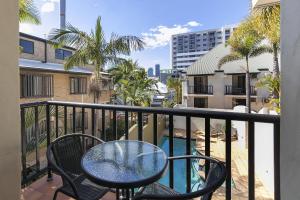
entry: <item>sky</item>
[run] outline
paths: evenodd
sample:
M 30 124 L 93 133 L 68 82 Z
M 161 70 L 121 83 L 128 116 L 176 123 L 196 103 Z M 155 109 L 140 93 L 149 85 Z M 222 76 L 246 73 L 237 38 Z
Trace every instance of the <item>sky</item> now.
M 160 64 L 162 69 L 171 68 L 170 63 L 170 44 L 171 35 L 175 34 L 221 27 L 225 25 L 237 24 L 246 17 L 249 11 L 250 0 L 67 0 L 66 17 L 66 21 L 84 31 L 89 32 L 94 28 L 97 17 L 101 16 L 103 28 L 107 39 L 112 33 L 116 33 L 120 35 L 134 35 L 140 37 L 147 43 L 144 51 L 132 53 L 131 58 L 138 61 L 139 65 L 145 68 L 154 67 L 155 64 Z M 37 7 L 40 11 L 42 24 L 40 25 L 21 24 L 19 31 L 45 38 L 52 28 L 59 28 L 60 23 L 59 14 L 59 0 L 34 0 Z

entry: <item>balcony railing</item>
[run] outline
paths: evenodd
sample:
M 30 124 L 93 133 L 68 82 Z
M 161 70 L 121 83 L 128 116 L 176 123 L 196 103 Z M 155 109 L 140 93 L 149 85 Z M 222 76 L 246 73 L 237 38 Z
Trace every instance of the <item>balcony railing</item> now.
M 211 156 L 211 119 L 217 119 L 225 121 L 225 149 L 225 159 L 227 176 L 225 186 L 226 200 L 232 199 L 232 168 L 231 164 L 232 160 L 232 144 L 231 140 L 232 136 L 232 121 L 242 121 L 247 122 L 248 136 L 248 198 L 251 200 L 255 199 L 255 123 L 268 123 L 273 125 L 274 149 L 273 160 L 274 158 L 274 200 L 280 200 L 280 170 L 279 166 L 280 156 L 280 117 L 275 115 L 252 114 L 220 111 L 212 111 L 205 109 L 176 109 L 121 106 L 102 104 L 89 104 L 65 102 L 50 101 L 46 102 L 29 103 L 21 105 L 21 124 L 22 146 L 22 169 L 23 185 L 35 179 L 40 175 L 48 171 L 48 177 L 50 180 L 52 175 L 50 169 L 47 170 L 47 162 L 45 158 L 45 150 L 52 140 L 62 135 L 69 133 L 75 133 L 79 126 L 75 123 L 81 123 L 81 133 L 94 135 L 106 141 L 120 139 L 122 136 L 125 140 L 129 138 L 129 129 L 132 124 L 132 119 L 136 119 L 138 140 L 144 140 L 144 114 L 152 114 L 153 120 L 148 122 L 153 124 L 153 145 L 159 144 L 158 137 L 158 124 L 161 120 L 160 116 L 166 116 L 169 133 L 169 143 L 168 152 L 170 156 L 174 156 L 174 129 L 173 118 L 179 116 L 185 118 L 186 134 L 185 155 L 192 155 L 192 131 L 191 118 L 201 118 L 205 120 L 205 156 Z M 192 177 L 191 170 L 191 162 L 186 162 L 186 180 L 181 180 L 186 182 L 187 188 L 187 192 L 191 191 L 191 181 Z M 169 187 L 174 188 L 174 163 L 170 160 L 169 167 Z M 82 114 L 81 118 L 81 122 L 76 121 L 75 117 L 68 120 L 69 115 L 75 116 L 78 112 Z M 90 133 L 86 133 L 86 116 L 90 119 Z M 41 121 L 45 121 L 44 131 L 38 131 L 44 127 L 39 127 Z M 207 172 L 209 167 L 209 163 L 205 163 L 205 172 Z M 123 129 L 117 128 L 120 123 L 124 124 Z M 28 134 L 29 127 L 34 127 L 33 131 Z M 108 123 L 105 116 L 107 116 L 112 123 Z M 106 128 L 110 125 L 110 129 Z
M 188 86 L 188 94 L 207 94 L 212 95 L 213 93 L 213 86 L 209 85 L 203 85 L 199 86 Z
M 227 85 L 225 87 L 225 95 L 246 95 L 246 88 L 241 88 L 237 86 Z M 255 96 L 257 95 L 255 88 L 255 86 L 251 86 L 250 89 L 250 95 Z

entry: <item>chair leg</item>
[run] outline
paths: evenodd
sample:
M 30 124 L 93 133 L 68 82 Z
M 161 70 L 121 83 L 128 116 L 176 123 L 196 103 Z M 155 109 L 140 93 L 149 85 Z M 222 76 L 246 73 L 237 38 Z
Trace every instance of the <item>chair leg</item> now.
M 56 200 L 59 190 L 56 190 L 54 194 L 53 200 Z

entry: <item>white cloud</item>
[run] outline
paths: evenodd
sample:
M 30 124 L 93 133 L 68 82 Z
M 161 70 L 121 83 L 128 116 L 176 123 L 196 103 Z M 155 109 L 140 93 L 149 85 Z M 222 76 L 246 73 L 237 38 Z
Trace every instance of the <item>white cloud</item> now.
M 201 24 L 195 21 L 191 21 L 184 25 L 178 25 L 176 24 L 170 27 L 164 26 L 162 25 L 149 29 L 149 32 L 143 33 L 142 32 L 143 39 L 146 44 L 146 48 L 152 48 L 163 47 L 168 45 L 171 39 L 172 35 L 190 32 L 192 27 L 201 26 Z
M 33 34 L 34 32 L 32 25 L 30 24 L 25 23 L 21 23 L 19 26 L 19 31 L 22 32 L 30 34 Z
M 54 11 L 55 9 L 56 4 L 55 6 L 55 4 L 60 2 L 60 0 L 44 0 L 44 2 L 42 6 L 41 7 L 41 12 L 44 13 L 49 13 Z
M 196 27 L 201 26 L 203 25 L 196 21 L 191 21 L 186 24 L 187 26 Z

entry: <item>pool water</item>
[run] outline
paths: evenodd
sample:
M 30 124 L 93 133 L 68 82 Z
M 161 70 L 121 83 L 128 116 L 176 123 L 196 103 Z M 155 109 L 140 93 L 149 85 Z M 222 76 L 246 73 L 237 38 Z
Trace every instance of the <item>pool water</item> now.
M 177 192 L 184 193 L 186 192 L 186 161 L 184 160 L 176 160 L 178 161 L 174 161 L 174 188 Z M 194 191 L 200 188 L 203 183 L 202 179 L 201 178 L 198 174 L 198 170 L 196 166 L 197 163 L 192 163 L 191 172 L 192 177 L 191 178 L 191 187 L 193 191 Z M 182 138 L 175 138 L 173 139 L 174 145 L 174 156 L 181 156 L 186 154 L 186 139 Z M 167 155 L 169 156 L 169 138 L 168 136 L 164 136 L 161 141 L 159 145 L 160 148 L 164 150 Z M 163 178 L 161 178 L 159 182 L 164 185 L 169 186 L 169 170 L 168 170 Z M 193 155 L 197 155 L 198 153 L 195 148 L 195 144 L 196 142 L 197 141 L 193 140 L 191 141 L 192 153 Z

